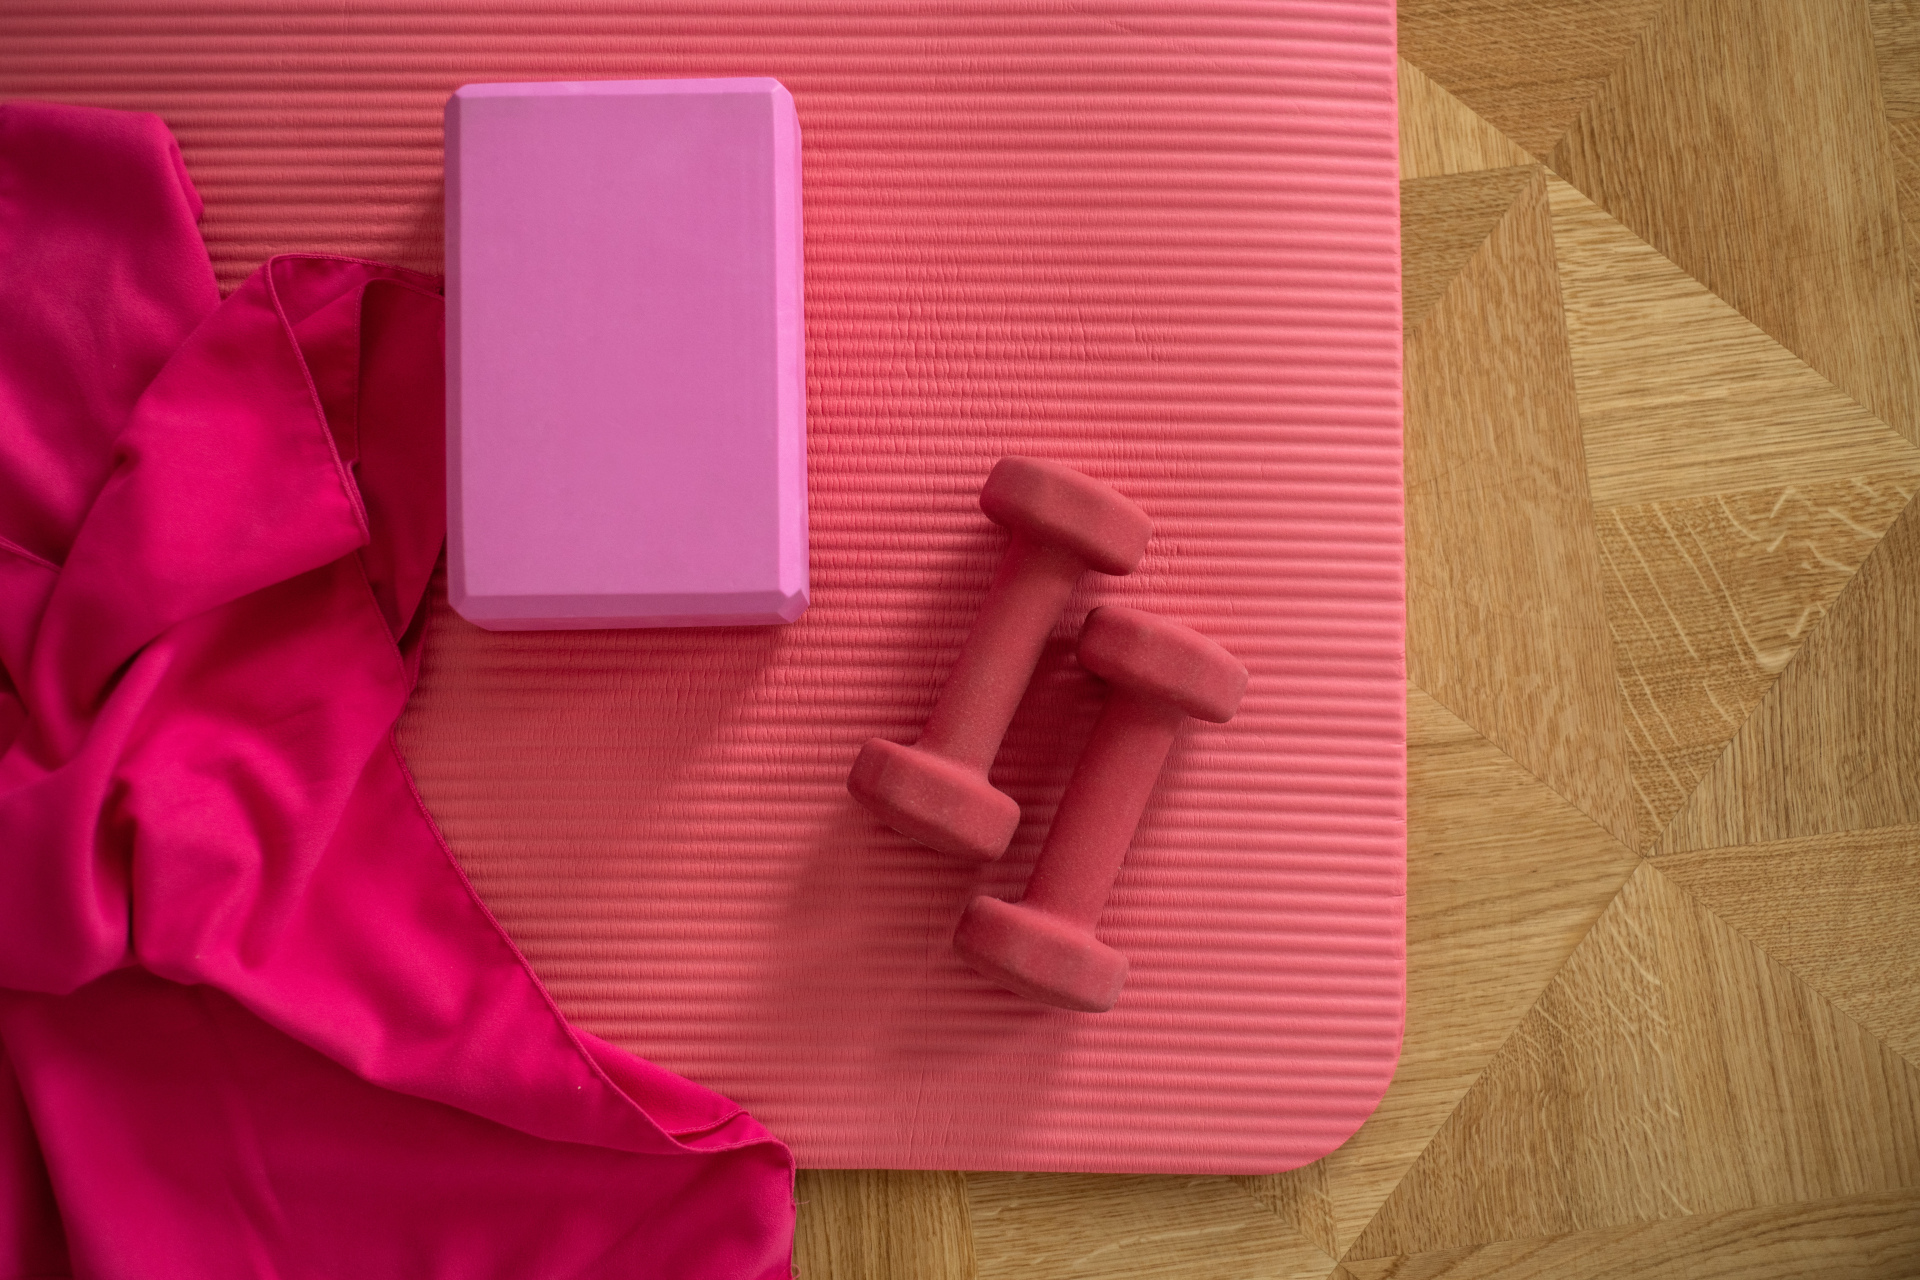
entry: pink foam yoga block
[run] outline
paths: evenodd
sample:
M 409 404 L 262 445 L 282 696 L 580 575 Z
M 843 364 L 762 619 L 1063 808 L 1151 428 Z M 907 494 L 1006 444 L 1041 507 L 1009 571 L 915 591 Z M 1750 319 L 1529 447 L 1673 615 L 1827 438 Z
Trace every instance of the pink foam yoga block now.
M 465 85 L 446 105 L 449 598 L 457 611 L 483 628 L 508 629 L 765 624 L 794 621 L 808 604 L 798 118 L 787 90 L 771 78 Z

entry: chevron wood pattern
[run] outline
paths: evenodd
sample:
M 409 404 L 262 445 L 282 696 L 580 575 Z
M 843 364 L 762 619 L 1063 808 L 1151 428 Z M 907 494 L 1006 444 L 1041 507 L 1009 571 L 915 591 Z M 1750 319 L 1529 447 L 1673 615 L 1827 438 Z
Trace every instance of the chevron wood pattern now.
M 1433 175 L 1402 181 L 1401 202 L 1403 250 L 1403 325 L 1408 336 L 1415 332 L 1505 215 L 1523 186 L 1535 175 L 1532 166 L 1491 168 Z
M 1885 421 L 1920 440 L 1920 355 L 1886 112 L 1879 82 L 1869 5 L 1841 0 L 1669 0 L 1550 155 L 1555 170 Z
M 808 1205 L 802 1275 L 1277 1277 L 1346 1280 L 1920 1276 L 1920 603 L 1920 419 L 1920 2 L 1883 0 L 1401 0 L 1401 125 L 1409 505 L 1409 1011 L 1400 1072 L 1375 1117 L 1325 1160 L 1284 1174 L 1217 1181 L 978 1174 L 885 1185 L 842 1174 L 848 1194 Z M 905 1214 L 924 1226 L 911 1264 L 846 1247 Z M 947 1210 L 918 1210 L 937 1186 Z

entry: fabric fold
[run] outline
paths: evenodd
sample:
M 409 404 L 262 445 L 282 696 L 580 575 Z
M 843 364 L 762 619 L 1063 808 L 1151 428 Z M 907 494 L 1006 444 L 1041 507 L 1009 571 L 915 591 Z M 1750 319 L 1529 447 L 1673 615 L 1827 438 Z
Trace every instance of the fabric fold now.
M 322 255 L 277 256 L 220 302 L 191 218 L 198 207 L 167 131 L 149 117 L 17 103 L 0 109 L 0 262 L 10 283 L 0 355 L 0 475 L 28 499 L 0 513 L 0 1042 L 27 1127 L 1 1125 L 0 1273 L 32 1274 L 57 1243 L 78 1275 L 785 1275 L 792 1228 L 792 1164 L 785 1147 L 726 1099 L 572 1028 L 466 880 L 420 801 L 391 733 L 417 674 L 420 611 L 444 538 L 442 307 L 436 281 L 394 268 Z M 79 280 L 34 273 L 35 263 L 173 263 L 153 281 L 110 271 Z M 76 408 L 89 363 L 123 361 L 146 370 L 141 389 L 115 383 Z M 43 1167 L 60 1221 L 34 1224 L 37 1178 Z M 42 357 L 31 369 L 12 356 L 15 335 Z

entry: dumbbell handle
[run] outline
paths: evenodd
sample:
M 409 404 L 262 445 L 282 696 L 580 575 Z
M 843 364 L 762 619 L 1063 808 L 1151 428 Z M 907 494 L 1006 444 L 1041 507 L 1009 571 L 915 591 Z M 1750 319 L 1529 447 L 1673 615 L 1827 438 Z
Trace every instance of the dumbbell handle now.
M 1171 703 L 1117 687 L 1111 693 L 1067 785 L 1026 888 L 1023 904 L 1092 929 L 1099 919 L 1172 744 L 1187 714 Z
M 984 772 L 993 762 L 1049 635 L 1086 564 L 1074 552 L 1015 532 L 970 632 L 917 744 L 921 748 Z

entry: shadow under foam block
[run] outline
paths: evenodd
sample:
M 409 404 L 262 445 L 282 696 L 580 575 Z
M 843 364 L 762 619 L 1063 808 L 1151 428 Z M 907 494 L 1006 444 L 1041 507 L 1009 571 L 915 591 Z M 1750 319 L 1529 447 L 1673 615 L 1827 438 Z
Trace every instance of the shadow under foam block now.
M 471 622 L 495 630 L 765 624 L 792 622 L 808 607 L 808 576 L 798 122 L 790 94 L 771 78 L 467 84 L 447 102 L 448 418 L 449 591 L 454 607 Z

